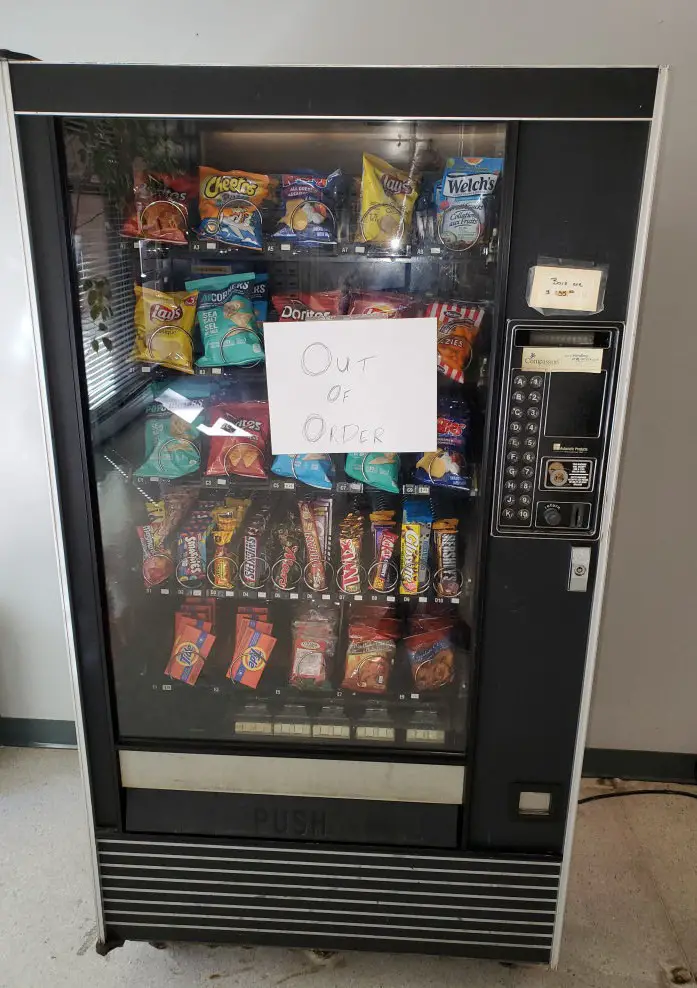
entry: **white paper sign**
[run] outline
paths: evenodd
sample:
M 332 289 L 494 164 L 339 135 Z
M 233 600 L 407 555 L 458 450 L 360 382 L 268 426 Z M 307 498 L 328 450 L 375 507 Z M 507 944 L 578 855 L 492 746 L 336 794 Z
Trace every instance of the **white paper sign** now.
M 393 319 L 350 319 L 265 323 L 264 334 L 271 431 L 272 454 L 344 452 L 421 452 L 437 449 L 437 403 L 436 318 Z
M 528 304 L 532 308 L 539 310 L 551 309 L 592 313 L 599 311 L 599 301 L 601 285 L 604 272 L 603 269 L 537 265 L 532 268 L 532 276 Z

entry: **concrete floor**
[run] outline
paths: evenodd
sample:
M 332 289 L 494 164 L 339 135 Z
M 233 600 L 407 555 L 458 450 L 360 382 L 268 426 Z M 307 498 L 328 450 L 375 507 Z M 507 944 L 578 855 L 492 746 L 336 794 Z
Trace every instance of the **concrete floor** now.
M 697 969 L 697 802 L 663 797 L 636 797 L 594 803 L 581 807 L 560 969 L 553 973 L 534 968 L 513 968 L 490 962 L 420 956 L 352 953 L 343 955 L 335 967 L 317 969 L 306 952 L 275 948 L 244 948 L 173 945 L 159 951 L 146 944 L 130 943 L 102 958 L 94 952 L 95 925 L 77 757 L 74 751 L 0 749 L 0 987 L 9 988 L 188 988 L 207 986 L 265 988 L 288 983 L 293 988 L 404 988 L 504 986 L 508 988 L 634 988 L 690 982 L 672 980 L 667 970 L 678 967 Z

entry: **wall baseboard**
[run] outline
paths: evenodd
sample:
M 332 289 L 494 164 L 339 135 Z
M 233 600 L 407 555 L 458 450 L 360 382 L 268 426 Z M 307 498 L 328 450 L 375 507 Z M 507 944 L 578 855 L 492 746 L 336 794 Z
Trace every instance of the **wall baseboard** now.
M 667 782 L 693 785 L 697 783 L 697 754 L 634 750 L 587 748 L 584 756 L 583 775 L 587 777 L 608 778 L 616 778 L 633 781 Z
M 0 746 L 45 747 L 77 747 L 75 723 L 69 720 L 59 720 L 24 718 L 12 718 L 0 717 Z

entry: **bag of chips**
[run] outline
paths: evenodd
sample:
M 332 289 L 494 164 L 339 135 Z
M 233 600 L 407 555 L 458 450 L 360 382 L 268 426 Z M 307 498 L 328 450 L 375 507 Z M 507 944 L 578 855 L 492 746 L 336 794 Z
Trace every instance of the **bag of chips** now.
M 351 293 L 348 315 L 353 316 L 363 316 L 375 318 L 399 318 L 415 315 L 419 304 L 417 299 L 409 295 L 394 292 L 372 291 Z
M 325 292 L 299 293 L 293 295 L 277 295 L 272 297 L 271 301 L 280 321 L 303 321 L 315 319 L 329 319 L 337 317 L 341 313 L 342 295 L 341 291 L 329 291 Z
M 470 249 L 483 239 L 488 228 L 494 191 L 502 171 L 503 158 L 462 158 L 448 158 L 441 182 L 435 187 L 436 225 L 436 234 L 442 244 L 452 250 L 461 251 Z
M 197 192 L 197 179 L 191 176 L 174 176 L 166 174 L 137 170 L 134 174 L 134 199 L 131 212 L 125 221 L 122 230 L 123 236 L 173 243 L 186 243 L 188 239 L 189 207 Z
M 364 154 L 361 187 L 360 209 L 356 240 L 397 249 L 408 240 L 414 207 L 418 193 L 418 182 L 408 174 L 374 155 Z
M 302 454 L 290 455 L 284 454 L 274 457 L 271 469 L 273 473 L 279 476 L 296 479 L 310 486 L 322 489 L 331 489 L 334 470 L 331 458 L 328 454 Z
M 390 675 L 396 652 L 395 640 L 390 636 L 365 625 L 352 624 L 349 629 L 349 644 L 346 655 L 343 681 L 341 685 L 342 689 L 368 693 L 384 693 L 387 689 Z
M 291 670 L 289 680 L 290 684 L 298 688 L 319 688 L 328 685 L 328 671 L 335 652 L 337 637 L 337 625 L 338 611 L 334 609 L 311 607 L 292 622 L 293 638 Z
M 168 399 L 168 408 L 158 402 L 151 405 L 146 409 L 145 432 L 146 460 L 136 471 L 136 476 L 174 479 L 196 472 L 200 465 L 200 432 L 182 417 L 171 412 L 176 403 L 173 399 Z M 182 398 L 183 406 L 188 410 L 192 402 Z
M 200 367 L 241 366 L 260 363 L 265 359 L 252 301 L 255 279 L 252 273 L 218 276 L 185 282 L 188 291 L 198 290 L 197 319 L 205 352 L 195 363 Z
M 208 476 L 236 476 L 266 478 L 267 474 L 265 464 L 269 430 L 269 418 L 268 403 L 259 401 L 225 403 L 211 408 L 211 438 L 207 472 Z
M 134 314 L 135 337 L 133 359 L 140 362 L 159 365 L 171 369 L 193 374 L 193 329 L 196 310 L 197 291 L 166 293 L 135 284 L 134 289 L 136 300 Z
M 403 643 L 406 647 L 415 688 L 421 692 L 437 690 L 451 683 L 454 678 L 455 655 L 450 636 L 450 628 L 442 628 L 427 631 L 405 638 Z
M 398 477 L 399 473 L 399 456 L 394 453 L 349 453 L 346 457 L 345 468 L 346 474 L 353 479 L 367 484 L 373 487 L 392 493 L 399 493 Z
M 260 335 L 263 334 L 263 323 L 267 321 L 268 311 L 268 274 L 264 273 L 262 274 L 258 273 L 254 275 L 251 298 L 254 313 L 257 324 L 257 328 Z
M 438 370 L 452 380 L 463 383 L 465 379 L 465 373 L 472 360 L 474 342 L 479 332 L 485 310 L 481 307 L 454 301 L 434 302 L 427 306 L 424 316 L 437 318 L 437 334 Z
M 199 209 L 201 220 L 199 228 L 199 239 L 213 240 L 238 247 L 262 250 L 262 215 L 259 207 L 269 194 L 271 181 L 268 175 L 239 171 L 221 171 L 200 165 L 199 170 Z
M 284 240 L 311 246 L 325 244 L 335 244 L 337 240 L 337 194 L 342 175 L 339 169 L 327 176 L 311 172 L 304 174 L 282 174 L 280 185 L 280 192 L 284 213 L 279 222 L 274 237 Z
M 471 480 L 466 471 L 465 449 L 470 420 L 469 410 L 463 402 L 455 398 L 443 397 L 438 402 L 437 433 L 438 449 L 434 452 L 425 452 L 417 462 L 413 479 L 418 483 L 464 489 L 470 489 Z

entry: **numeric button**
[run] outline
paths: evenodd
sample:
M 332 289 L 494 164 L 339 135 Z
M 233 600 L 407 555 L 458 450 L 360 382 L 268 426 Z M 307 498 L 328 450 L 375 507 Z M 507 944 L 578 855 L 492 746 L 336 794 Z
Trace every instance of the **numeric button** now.
M 522 521 L 528 521 L 530 518 L 530 511 L 524 508 L 520 508 L 517 513 L 518 518 Z
M 533 406 L 527 408 L 526 414 L 529 419 L 535 419 L 539 418 L 540 413 L 539 408 Z
M 536 458 L 535 454 L 531 452 L 525 452 L 523 455 L 523 461 L 526 463 L 534 463 Z
M 541 392 L 537 391 L 531 391 L 528 395 L 528 399 L 531 403 L 535 404 L 539 404 L 542 400 L 542 396 Z
M 524 442 L 525 447 L 529 449 L 535 449 L 537 446 L 537 438 L 527 437 Z
M 531 497 L 528 495 L 522 495 L 519 499 L 519 504 L 524 507 L 530 506 L 531 502 Z
M 543 385 L 543 380 L 542 376 L 538 375 L 533 375 L 530 379 L 530 385 L 535 388 L 541 388 Z
M 526 466 L 521 469 L 520 473 L 521 477 L 526 478 L 532 478 L 534 474 L 533 467 Z
M 525 425 L 525 431 L 529 433 L 536 434 L 539 430 L 539 426 L 536 422 L 528 421 Z
M 521 491 L 528 492 L 532 490 L 532 483 L 528 480 L 524 480 L 520 482 L 520 487 Z

